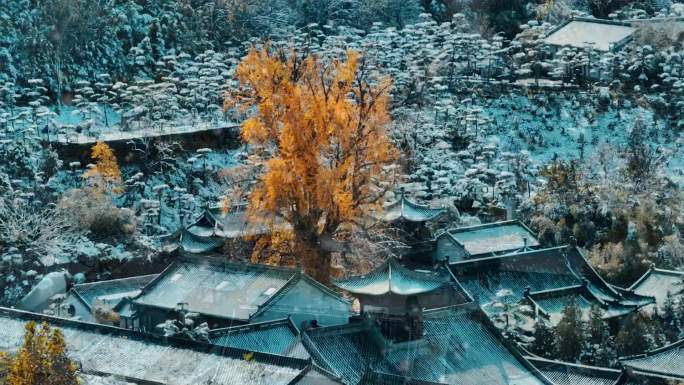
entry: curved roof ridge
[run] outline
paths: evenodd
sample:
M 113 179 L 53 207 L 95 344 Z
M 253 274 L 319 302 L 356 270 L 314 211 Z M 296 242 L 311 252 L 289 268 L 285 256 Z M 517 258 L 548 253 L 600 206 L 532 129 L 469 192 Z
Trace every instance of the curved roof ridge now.
M 684 338 L 674 342 L 658 348 L 652 349 L 640 354 L 631 355 L 629 356 L 619 357 L 619 361 L 626 360 L 624 361 L 630 360 L 649 357 L 662 353 L 667 352 L 673 349 L 678 348 L 684 348 Z
M 443 207 L 439 208 L 433 208 L 425 204 L 420 204 L 408 198 L 402 189 L 399 199 L 398 199 L 384 207 L 383 208 L 379 216 L 384 220 L 389 222 L 401 219 L 414 222 L 423 222 L 433 220 L 443 214 L 447 210 Z
M 448 274 L 440 274 L 436 272 L 419 272 L 411 270 L 401 265 L 394 257 L 390 257 L 375 269 L 366 274 L 333 281 L 336 286 L 351 293 L 367 295 L 384 295 L 390 293 L 401 295 L 411 295 L 425 293 L 438 289 L 451 280 Z

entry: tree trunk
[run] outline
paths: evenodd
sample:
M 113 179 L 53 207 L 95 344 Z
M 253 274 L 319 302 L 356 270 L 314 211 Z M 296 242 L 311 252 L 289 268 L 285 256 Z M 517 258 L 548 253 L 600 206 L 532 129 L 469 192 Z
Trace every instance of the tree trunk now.
M 306 239 L 298 240 L 301 254 L 301 262 L 304 272 L 316 280 L 326 285 L 330 285 L 331 267 L 331 252 L 323 249 L 317 239 L 316 240 Z

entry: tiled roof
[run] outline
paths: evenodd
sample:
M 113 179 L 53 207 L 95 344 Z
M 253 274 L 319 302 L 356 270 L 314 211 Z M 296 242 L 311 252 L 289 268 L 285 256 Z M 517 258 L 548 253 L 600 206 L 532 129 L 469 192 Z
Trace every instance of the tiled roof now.
M 447 211 L 443 208 L 430 208 L 429 206 L 417 204 L 409 199 L 402 193 L 399 200 L 389 205 L 385 206 L 380 214 L 380 219 L 381 219 L 387 222 L 393 222 L 401 219 L 412 222 L 425 222 L 435 220 Z
M 347 323 L 351 313 L 351 301 L 341 296 L 338 292 L 334 291 L 305 274 L 300 274 L 295 278 L 289 281 L 287 285 L 255 313 L 253 318 L 257 320 L 291 317 L 296 327 L 300 327 L 300 321 L 316 319 L 319 325 L 331 325 Z
M 629 288 L 634 293 L 645 296 L 654 297 L 659 307 L 662 307 L 669 293 L 674 296 L 680 295 L 684 295 L 684 271 L 679 271 L 660 269 L 654 267 L 649 270 Z
M 672 378 L 684 379 L 684 339 L 670 345 L 650 351 L 644 354 L 619 359 L 623 365 L 643 373 L 654 375 L 659 375 Z
M 572 302 L 582 311 L 583 316 L 587 317 L 592 305 L 593 299 L 587 291 L 581 286 L 573 286 L 572 288 L 549 291 L 541 293 L 531 293 L 530 296 L 542 312 L 549 316 L 552 324 L 554 325 L 558 323 L 562 317 L 563 310 Z
M 209 252 L 217 249 L 225 243 L 224 239 L 214 235 L 209 234 L 205 235 L 198 235 L 187 230 L 182 230 L 180 238 L 180 244 L 183 251 L 194 254 L 200 254 Z
M 607 51 L 611 50 L 612 46 L 622 44 L 634 34 L 636 29 L 630 26 L 596 19 L 582 19 L 580 20 L 571 20 L 550 33 L 543 41 L 547 44 L 559 46 L 569 46 L 579 48 L 583 48 L 590 42 L 593 49 L 601 51 Z
M 203 237 L 213 236 L 230 239 L 264 234 L 269 233 L 271 229 L 268 224 L 253 220 L 244 209 L 225 212 L 220 207 L 214 207 L 204 211 L 202 215 L 191 225 L 186 229 L 191 233 Z M 288 226 L 281 220 L 275 220 L 275 226 L 280 227 Z
M 446 231 L 445 235 L 451 240 L 464 248 L 471 257 L 483 256 L 491 254 L 517 250 L 527 247 L 534 248 L 540 245 L 534 234 L 528 228 L 518 221 L 504 221 L 475 226 L 452 229 Z
M 166 309 L 175 309 L 179 303 L 186 303 L 186 310 L 211 316 L 246 321 L 298 274 L 297 271 L 260 265 L 235 264 L 210 258 L 184 258 L 173 263 L 158 277 L 143 289 L 143 293 L 134 300 L 134 304 L 151 306 Z
M 141 289 L 159 275 L 153 274 L 151 275 L 137 276 L 126 278 L 102 281 L 75 285 L 71 290 L 77 294 L 83 301 L 85 305 L 91 308 L 96 302 L 101 301 L 113 308 L 117 307 L 123 299 L 136 297 L 140 292 Z
M 314 364 L 312 364 L 301 373 L 299 378 L 295 379 L 291 385 L 342 385 L 343 383 L 340 379 L 333 374 Z
M 300 337 L 298 331 L 289 319 L 283 319 L 228 328 L 216 329 L 209 332 L 209 341 L 214 345 L 237 348 L 251 351 L 255 351 L 297 358 L 308 359 L 309 355 L 301 343 Z
M 545 375 L 549 379 L 556 385 L 614 385 L 620 377 L 622 371 L 613 369 L 588 366 L 538 358 L 528 357 L 527 359 Z
M 493 257 L 462 261 L 450 264 L 449 268 L 467 291 L 482 304 L 484 310 L 488 312 L 496 311 L 491 305 L 501 300 L 497 295 L 504 290 L 511 293 L 505 300 L 510 303 L 516 303 L 522 299 L 527 288 L 532 292 L 545 292 L 585 285 L 587 292 L 582 298 L 602 304 L 606 312 L 613 316 L 620 312 L 631 311 L 653 300 L 633 294 L 624 295 L 606 283 L 589 264 L 577 248 L 557 247 Z M 559 303 L 551 302 L 545 304 L 551 308 L 557 307 Z
M 388 293 L 392 293 L 400 295 L 411 295 L 430 292 L 443 286 L 449 282 L 450 278 L 447 274 L 442 274 L 434 272 L 421 272 L 410 270 L 402 266 L 394 258 L 390 258 L 376 269 L 366 275 L 356 276 L 345 279 L 333 281 L 335 285 L 340 288 L 355 294 L 372 295 L 383 295 Z
M 424 313 L 424 337 L 420 340 L 394 344 L 385 340 L 369 323 L 352 324 L 343 326 L 308 330 L 305 335 L 305 343 L 310 344 L 313 358 L 324 367 L 342 378 L 346 385 L 355 385 L 370 372 L 374 372 L 435 383 L 467 385 L 521 385 L 544 384 L 544 379 L 520 357 L 503 344 L 501 337 L 488 325 L 484 314 L 462 309 L 450 309 Z
M 169 385 L 196 385 L 200 384 L 227 385 L 285 385 L 290 383 L 306 365 L 306 360 L 256 353 L 251 356 L 251 360 L 244 360 L 247 351 L 227 348 L 213 349 L 205 344 L 171 338 L 165 340 L 152 337 L 144 334 L 117 328 L 78 322 L 17 311 L 12 309 L 0 308 L 0 351 L 15 352 L 21 346 L 25 325 L 29 320 L 49 322 L 52 326 L 60 328 L 65 337 L 69 356 L 80 364 L 84 372 L 102 375 L 110 374 L 125 378 L 137 379 L 136 383 L 159 383 Z

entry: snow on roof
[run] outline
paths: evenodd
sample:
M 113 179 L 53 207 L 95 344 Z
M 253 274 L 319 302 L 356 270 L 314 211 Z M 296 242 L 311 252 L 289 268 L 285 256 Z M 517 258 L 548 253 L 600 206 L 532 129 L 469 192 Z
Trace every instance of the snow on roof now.
M 267 221 L 253 220 L 245 210 L 237 210 L 226 212 L 220 207 L 214 207 L 204 211 L 204 212 L 192 225 L 188 226 L 187 231 L 199 237 L 208 237 L 213 236 L 230 239 L 267 234 L 272 231 Z M 280 218 L 275 218 L 273 226 L 276 229 L 286 229 L 291 227 Z
M 408 199 L 402 190 L 400 198 L 396 201 L 384 207 L 382 211 L 379 214 L 379 219 L 388 222 L 393 222 L 402 219 L 411 222 L 424 222 L 431 221 L 439 217 L 447 211 L 443 208 L 431 208 L 426 205 L 421 205 L 409 199 Z
M 393 258 L 390 258 L 376 269 L 365 275 L 356 276 L 345 279 L 335 281 L 334 284 L 340 288 L 355 294 L 376 295 L 384 295 L 390 293 L 401 295 L 412 295 L 430 292 L 439 289 L 450 281 L 449 276 L 432 272 L 418 272 L 410 270 L 402 266 Z
M 175 310 L 179 303 L 184 303 L 187 310 L 211 316 L 246 321 L 279 291 L 296 275 L 297 271 L 260 265 L 235 264 L 210 258 L 185 258 L 173 263 L 156 279 L 143 289 L 143 293 L 133 301 L 137 304 Z
M 553 290 L 542 293 L 544 294 L 531 293 L 530 296 L 541 311 L 548 315 L 552 325 L 557 325 L 561 319 L 563 311 L 570 303 L 574 303 L 581 310 L 583 318 L 587 319 L 593 300 L 589 293 L 584 290 L 582 286 L 574 286 L 566 289 Z
M 492 307 L 499 299 L 496 293 L 505 289 L 514 294 L 508 299 L 515 304 L 524 297 L 527 289 L 533 292 L 552 291 L 567 288 L 586 285 L 587 296 L 592 302 L 604 305 L 604 318 L 609 318 L 633 311 L 654 301 L 650 298 L 621 292 L 608 285 L 597 273 L 576 247 L 563 246 L 492 257 L 466 260 L 449 264 L 449 268 L 466 290 L 482 304 L 484 310 L 488 312 L 495 311 Z M 546 306 L 557 306 L 557 304 L 550 303 Z
M 535 385 L 547 383 L 530 364 L 511 347 L 505 344 L 502 337 L 484 321 L 486 317 L 477 310 L 451 308 L 443 310 L 426 312 L 424 318 L 424 336 L 421 340 L 398 343 L 387 342 L 371 323 L 353 323 L 348 325 L 308 329 L 304 335 L 305 344 L 310 346 L 316 362 L 326 370 L 341 378 L 345 384 L 356 385 L 371 369 L 382 376 L 400 377 L 403 383 L 421 382 L 468 385 Z
M 98 376 L 86 374 L 80 374 L 79 376 L 82 381 L 81 385 L 136 385 L 133 383 L 129 382 L 115 378 L 111 376 Z
M 634 34 L 636 29 L 630 26 L 607 22 L 602 20 L 582 19 L 580 20 L 572 20 L 553 31 L 545 38 L 544 42 L 551 45 L 564 46 L 570 46 L 580 48 L 584 48 L 588 43 L 592 44 L 594 49 L 601 51 L 610 51 L 613 45 L 618 45 L 624 42 Z
M 525 247 L 536 247 L 540 245 L 534 234 L 526 227 L 521 223 L 517 221 L 504 221 L 475 226 L 447 230 L 447 234 L 460 245 L 472 256 L 515 250 Z
M 679 341 L 664 347 L 650 351 L 644 354 L 621 358 L 620 361 L 625 366 L 647 374 L 660 375 L 672 378 L 684 379 L 684 340 Z
M 75 285 L 71 290 L 77 293 L 79 297 L 83 299 L 86 305 L 90 308 L 98 301 L 102 301 L 110 306 L 115 307 L 125 298 L 131 298 L 135 297 L 139 294 L 141 289 L 159 275 L 153 274 L 151 275 L 137 276 L 89 283 L 79 284 Z
M 341 385 L 344 383 L 333 374 L 325 370 L 314 364 L 311 364 L 309 368 L 305 370 L 301 378 L 296 381 L 291 385 Z
M 284 366 L 231 357 L 221 354 L 216 354 L 193 349 L 189 342 L 188 347 L 179 347 L 180 344 L 162 344 L 146 338 L 141 334 L 110 327 L 105 327 L 84 323 L 62 320 L 30 313 L 19 312 L 11 309 L 0 308 L 0 350 L 14 352 L 21 346 L 25 325 L 29 319 L 44 320 L 61 329 L 67 342 L 68 354 L 72 359 L 78 362 L 86 373 L 102 373 L 171 385 L 193 385 L 210 383 L 216 385 L 284 385 L 290 383 L 300 371 L 299 365 L 304 366 L 306 361 L 298 360 L 296 366 L 294 359 L 282 357 L 283 362 L 291 363 Z
M 289 319 L 276 320 L 233 327 L 210 330 L 209 339 L 212 344 L 220 346 L 233 347 L 242 349 L 305 359 L 309 359 L 309 354 L 303 346 L 299 337 L 299 333 L 296 328 Z
M 654 297 L 659 307 L 662 307 L 669 293 L 674 296 L 684 295 L 684 272 L 671 270 L 660 269 L 653 267 L 634 283 L 629 289 L 639 295 Z
M 622 373 L 620 370 L 582 365 L 534 357 L 527 357 L 528 360 L 556 385 L 614 385 Z

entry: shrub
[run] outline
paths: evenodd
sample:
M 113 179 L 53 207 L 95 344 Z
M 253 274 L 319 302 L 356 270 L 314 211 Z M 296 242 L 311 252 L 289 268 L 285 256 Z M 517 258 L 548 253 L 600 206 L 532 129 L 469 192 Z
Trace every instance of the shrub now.
M 94 235 L 103 237 L 110 236 L 121 236 L 132 235 L 136 230 L 135 218 L 131 210 L 127 209 L 121 209 L 115 206 L 110 197 L 95 190 L 87 189 L 75 189 L 67 192 L 62 198 L 59 203 L 59 207 L 65 214 L 73 227 L 85 231 L 91 231 Z

